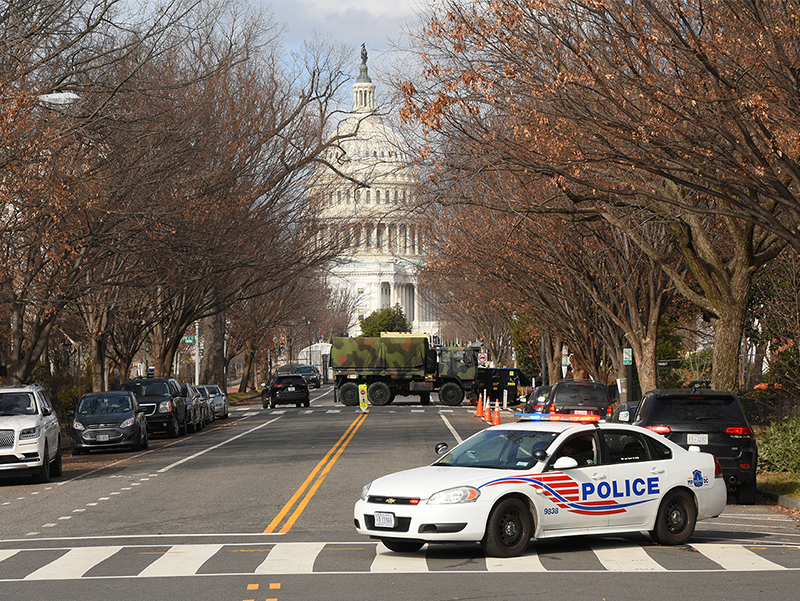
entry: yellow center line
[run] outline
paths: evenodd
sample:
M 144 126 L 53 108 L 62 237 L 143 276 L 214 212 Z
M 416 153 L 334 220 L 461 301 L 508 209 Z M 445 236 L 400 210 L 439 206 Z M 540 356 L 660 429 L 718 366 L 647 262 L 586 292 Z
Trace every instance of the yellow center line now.
M 368 413 L 361 413 L 342 436 L 318 464 L 296 492 L 264 531 L 264 533 L 273 533 L 294 505 L 296 501 L 300 498 L 320 471 L 323 470 L 318 480 L 309 491 L 301 504 L 297 508 L 289 521 L 283 527 L 279 532 L 284 533 L 289 530 L 318 488 L 322 481 L 365 419 Z

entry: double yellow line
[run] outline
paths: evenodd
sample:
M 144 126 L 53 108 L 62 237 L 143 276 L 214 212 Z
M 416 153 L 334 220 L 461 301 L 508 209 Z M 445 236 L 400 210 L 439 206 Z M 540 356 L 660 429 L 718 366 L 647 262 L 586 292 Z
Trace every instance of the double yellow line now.
M 263 533 L 287 533 L 299 517 L 324 480 L 326 476 L 366 418 L 368 414 L 363 412 L 357 417 L 344 434 L 317 465 L 308 477 L 266 529 Z M 305 496 L 285 523 L 276 531 L 283 520 L 305 491 Z

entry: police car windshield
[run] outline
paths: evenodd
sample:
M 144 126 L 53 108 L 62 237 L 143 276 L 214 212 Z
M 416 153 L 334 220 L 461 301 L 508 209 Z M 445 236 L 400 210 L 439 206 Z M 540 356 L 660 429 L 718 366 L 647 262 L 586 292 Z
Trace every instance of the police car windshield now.
M 545 432 L 525 430 L 498 430 L 492 429 L 483 431 L 469 439 L 442 457 L 434 464 L 441 466 L 464 467 L 474 467 L 494 469 L 528 469 L 537 463 L 533 453 L 540 449 L 545 450 L 558 434 L 553 432 Z

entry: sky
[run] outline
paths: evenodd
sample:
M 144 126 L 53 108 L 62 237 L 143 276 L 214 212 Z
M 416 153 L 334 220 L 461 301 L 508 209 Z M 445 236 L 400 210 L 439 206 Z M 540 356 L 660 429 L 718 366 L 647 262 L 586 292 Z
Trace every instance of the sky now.
M 311 39 L 316 33 L 326 39 L 353 47 L 355 70 L 360 61 L 358 54 L 361 44 L 365 42 L 369 55 L 370 75 L 375 74 L 380 80 L 380 74 L 386 71 L 383 62 L 389 58 L 388 54 L 392 47 L 392 42 L 402 42 L 403 25 L 414 18 L 417 7 L 427 0 L 254 0 L 273 13 L 275 21 L 286 25 L 285 39 L 287 48 L 301 50 L 304 40 Z

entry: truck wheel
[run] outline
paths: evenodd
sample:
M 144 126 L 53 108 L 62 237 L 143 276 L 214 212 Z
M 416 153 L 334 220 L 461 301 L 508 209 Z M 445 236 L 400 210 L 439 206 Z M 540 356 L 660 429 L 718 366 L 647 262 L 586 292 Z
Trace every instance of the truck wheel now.
M 441 388 L 438 393 L 440 401 L 447 406 L 457 406 L 464 400 L 464 393 L 460 386 L 452 382 L 446 382 Z
M 369 385 L 367 393 L 368 399 L 371 404 L 378 406 L 384 406 L 390 403 L 391 399 L 391 391 L 388 385 L 383 382 L 374 382 Z
M 348 382 L 339 387 L 338 397 L 341 403 L 346 406 L 359 406 L 359 394 L 358 385 L 352 382 Z
M 430 393 L 428 392 L 424 392 L 420 394 L 420 403 L 423 405 L 429 405 L 430 403 Z

